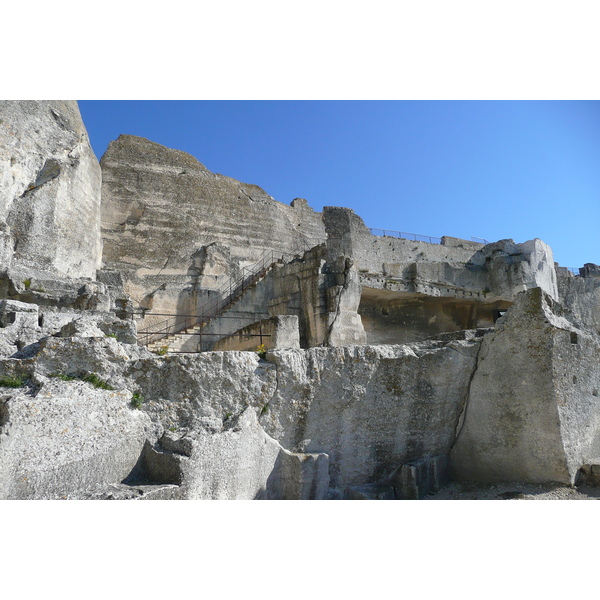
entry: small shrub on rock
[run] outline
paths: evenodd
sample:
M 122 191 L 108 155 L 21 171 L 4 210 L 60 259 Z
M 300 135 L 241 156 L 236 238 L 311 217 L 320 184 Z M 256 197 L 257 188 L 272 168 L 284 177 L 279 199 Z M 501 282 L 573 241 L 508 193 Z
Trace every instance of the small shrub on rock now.
M 72 381 L 78 379 L 74 376 L 61 373 L 56 373 L 49 376 L 52 378 L 57 378 L 62 380 L 63 381 Z
M 137 393 L 133 393 L 131 401 L 132 408 L 133 407 L 137 409 L 141 408 L 144 402 L 144 398 L 141 394 L 136 392 Z

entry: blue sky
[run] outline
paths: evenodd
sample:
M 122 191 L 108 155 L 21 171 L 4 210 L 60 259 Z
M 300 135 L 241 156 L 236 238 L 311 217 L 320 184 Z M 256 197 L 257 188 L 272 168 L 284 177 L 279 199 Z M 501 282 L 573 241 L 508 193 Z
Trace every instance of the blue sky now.
M 433 236 L 480 237 L 492 241 L 511 237 L 518 243 L 537 237 L 552 246 L 555 260 L 563 266 L 578 267 L 587 262 L 600 263 L 597 228 L 600 221 L 600 101 L 80 101 L 80 108 L 95 152 L 100 159 L 109 143 L 122 133 L 137 135 L 192 154 L 210 170 L 259 186 L 280 202 L 288 203 L 296 197 L 304 197 L 316 211 L 327 205 L 351 207 L 370 226 Z

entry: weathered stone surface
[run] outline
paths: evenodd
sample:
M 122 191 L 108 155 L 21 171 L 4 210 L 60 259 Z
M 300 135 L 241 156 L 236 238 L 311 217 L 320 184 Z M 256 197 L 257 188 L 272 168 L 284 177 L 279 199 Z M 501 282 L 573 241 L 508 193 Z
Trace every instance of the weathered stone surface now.
M 538 288 L 520 294 L 517 302 L 497 324 L 496 332 L 485 336 L 476 370 L 471 385 L 462 428 L 450 455 L 452 477 L 459 480 L 488 481 L 554 482 L 573 483 L 578 469 L 590 458 L 600 454 L 600 408 L 597 397 L 600 386 L 600 369 L 597 358 L 600 347 L 600 340 L 597 335 L 577 329 L 561 314 L 562 308 Z
M 330 255 L 350 257 L 361 275 L 361 283 L 366 286 L 435 296 L 464 297 L 464 293 L 483 292 L 488 296 L 512 300 L 521 291 L 539 286 L 554 299 L 558 299 L 557 283 L 552 251 L 545 243 L 538 239 L 516 244 L 511 240 L 504 240 L 485 245 L 444 237 L 441 244 L 430 243 L 390 237 L 372 235 L 360 217 L 350 209 L 337 207 L 324 207 L 323 218 L 328 237 L 327 244 Z
M 574 323 L 578 323 L 580 327 L 600 333 L 600 277 L 577 276 L 575 277 L 569 272 L 558 277 L 558 283 L 560 303 L 564 306 L 566 310 L 572 312 L 571 319 Z
M 586 464 L 582 465 L 577 473 L 576 484 L 581 485 L 581 484 L 596 487 L 600 486 L 600 459 L 596 459 Z
M 248 407 L 231 426 L 220 433 L 200 435 L 195 441 L 192 458 L 183 466 L 187 497 L 199 499 L 324 499 L 328 490 L 328 457 L 324 454 L 301 454 L 288 452 L 275 440 L 266 434 L 258 422 L 255 412 Z
M 479 343 L 463 341 L 407 347 L 368 347 L 279 350 L 268 354 L 270 362 L 261 360 L 254 352 L 217 352 L 194 355 L 156 357 L 141 348 L 98 336 L 96 331 L 76 322 L 63 329 L 75 335 L 69 338 L 51 337 L 40 340 L 37 352 L 28 358 L 0 360 L 0 376 L 21 376 L 50 393 L 53 388 L 47 387 L 51 374 L 80 378 L 91 372 L 114 388 L 121 399 L 139 394 L 141 409 L 152 421 L 155 427 L 135 449 L 137 456 L 129 459 L 130 470 L 119 480 L 107 481 L 104 475 L 98 486 L 116 484 L 131 475 L 131 484 L 181 485 L 177 497 L 247 497 L 289 498 L 342 497 L 348 488 L 385 481 L 399 464 L 420 457 L 423 452 L 438 454 L 449 451 Z M 144 463 L 147 479 L 135 480 L 134 465 Z M 68 411 L 63 420 L 58 411 L 53 418 L 55 425 L 71 418 Z M 82 381 L 66 381 L 75 390 L 84 389 Z M 24 417 L 17 412 L 12 420 L 18 425 Z M 48 489 L 40 483 L 39 495 Z M 72 494 L 83 494 L 79 486 Z
M 4 388 L 0 398 L 0 499 L 68 498 L 84 491 L 90 492 L 124 479 L 134 466 L 146 439 L 153 436 L 153 427 L 147 415 L 130 407 L 131 394 L 125 390 L 109 391 L 94 388 L 91 384 L 78 381 L 66 382 L 56 379 L 44 381 L 38 389 L 24 388 L 8 391 Z
M 263 346 L 266 350 L 287 348 L 292 349 L 300 347 L 299 339 L 298 316 L 276 316 L 258 322 L 243 328 L 232 334 L 219 340 L 213 347 L 213 351 L 244 350 L 256 350 L 258 346 Z
M 426 455 L 447 454 L 454 440 L 455 431 L 476 360 L 479 342 L 452 342 L 446 346 L 436 347 L 428 344 L 409 346 L 362 346 L 338 348 L 315 348 L 304 351 L 274 351 L 266 356 L 277 366 L 277 390 L 260 420 L 266 431 L 288 449 L 303 452 L 324 452 L 330 457 L 330 486 L 342 493 L 348 487 L 387 480 L 399 465 Z
M 101 161 L 103 178 L 102 189 L 102 214 L 105 264 L 123 274 L 126 292 L 138 303 L 144 303 L 151 294 L 155 312 L 186 312 L 193 302 L 194 278 L 198 276 L 197 253 L 216 241 L 229 249 L 230 257 L 240 267 L 257 262 L 267 250 L 281 250 L 297 254 L 325 239 L 320 214 L 312 211 L 305 203 L 298 201 L 289 206 L 277 202 L 257 186 L 242 183 L 231 178 L 212 173 L 190 155 L 134 136 L 121 136 L 111 143 Z M 209 260 L 202 277 L 210 275 Z
M 15 266 L 72 277 L 94 277 L 101 263 L 100 210 L 101 173 L 99 164 L 91 148 L 76 102 L 50 101 L 1 101 L 0 106 L 0 250 L 3 269 Z
M 421 499 L 431 493 L 436 492 L 449 483 L 449 463 L 447 454 L 433 457 L 429 456 L 421 459 L 401 466 L 396 475 L 392 477 L 396 498 L 401 499 Z
M 50 336 L 67 337 L 93 337 L 100 338 L 111 337 L 127 344 L 135 344 L 137 339 L 135 323 L 130 319 L 124 320 L 110 314 L 71 309 L 58 309 L 54 307 L 39 307 L 38 305 L 11 300 L 0 300 L 0 358 L 13 356 L 24 359 L 29 354 L 37 352 L 43 339 Z
M 586 263 L 583 267 L 579 269 L 580 275 L 582 277 L 600 277 L 600 266 L 593 263 Z
M 112 337 L 123 343 L 130 344 L 135 344 L 137 341 L 136 328 L 135 322 L 130 319 L 120 319 L 114 315 L 102 314 L 98 315 L 84 314 L 77 317 L 62 327 L 56 335 L 63 338 L 74 337 L 94 337 L 99 338 Z
M 446 236 L 437 244 L 373 235 L 350 209 L 327 207 L 320 216 L 302 198 L 285 207 L 258 188 L 210 172 L 193 157 L 129 135 L 112 143 L 103 159 L 103 222 L 106 267 L 100 270 L 98 172 L 75 102 L 7 102 L 0 104 L 0 416 L 0 498 L 168 498 L 371 499 L 420 498 L 446 483 L 448 453 L 455 478 L 469 481 L 584 482 L 597 484 L 600 449 L 600 336 L 600 281 L 598 266 L 588 262 L 576 277 L 553 263 L 551 250 L 537 238 L 519 245 L 508 239 L 485 245 Z M 195 316 L 207 300 L 228 297 L 226 312 L 203 326 L 204 337 L 243 333 L 248 337 L 238 349 L 259 345 L 248 336 L 270 319 L 275 349 L 265 353 L 230 351 L 160 357 L 136 345 L 136 326 L 129 313 L 142 311 L 144 327 L 163 319 L 166 311 Z M 269 250 L 238 296 L 235 284 Z M 199 341 L 183 337 L 179 349 L 197 350 Z

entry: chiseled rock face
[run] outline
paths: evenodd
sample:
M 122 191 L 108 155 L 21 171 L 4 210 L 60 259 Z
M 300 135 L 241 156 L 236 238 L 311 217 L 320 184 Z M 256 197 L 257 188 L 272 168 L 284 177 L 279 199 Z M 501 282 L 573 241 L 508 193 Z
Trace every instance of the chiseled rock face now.
M 598 399 L 600 388 L 600 371 L 597 358 L 600 352 L 600 340 L 594 332 L 578 329 L 566 319 L 562 308 L 540 289 L 536 288 L 522 293 L 516 303 L 498 323 L 495 331 L 484 338 L 476 371 L 472 381 L 462 429 L 450 456 L 452 476 L 458 480 L 486 481 L 555 482 L 573 484 L 580 466 L 600 455 L 600 406 Z
M 442 238 L 441 244 L 372 235 L 360 217 L 350 209 L 338 207 L 324 207 L 323 218 L 328 236 L 327 247 L 332 256 L 343 254 L 352 258 L 361 276 L 361 283 L 365 286 L 426 295 L 464 298 L 466 291 L 471 298 L 475 292 L 512 301 L 516 294 L 524 290 L 540 287 L 555 300 L 559 298 L 552 249 L 539 238 L 518 244 L 508 239 L 485 245 L 447 237 Z
M 111 391 L 99 389 L 80 381 L 65 382 L 58 379 L 46 380 L 35 392 L 27 387 L 14 390 L 3 388 L 0 397 L 0 499 L 44 499 L 76 497 L 79 493 L 98 490 L 126 478 L 135 465 L 147 438 L 153 436 L 153 426 L 147 415 L 130 407 L 131 394 L 127 390 Z
M 328 457 L 324 454 L 300 454 L 287 451 L 260 427 L 255 410 L 248 408 L 222 432 L 197 436 L 190 458 L 184 465 L 185 497 L 195 499 L 322 499 L 326 497 L 329 483 L 328 470 Z
M 72 336 L 40 339 L 37 350 L 27 357 L 0 360 L 0 377 L 20 376 L 30 382 L 23 388 L 0 387 L 4 414 L 0 425 L 4 497 L 102 497 L 102 489 L 129 481 L 133 485 L 179 486 L 174 498 L 343 498 L 350 487 L 383 482 L 391 487 L 398 468 L 410 460 L 449 453 L 480 343 L 468 340 L 398 346 L 374 346 L 280 350 L 268 353 L 265 361 L 253 352 L 223 352 L 159 357 L 140 347 L 100 337 L 101 326 L 77 320 L 60 328 L 60 335 Z M 96 389 L 81 379 L 90 372 L 108 383 L 115 391 Z M 129 404 L 135 394 L 141 405 L 137 411 Z M 57 374 L 76 378 L 67 382 L 50 376 Z M 53 467 L 49 458 L 53 452 L 60 458 Z M 15 481 L 23 473 L 28 485 Z
M 479 341 L 453 341 L 446 344 L 425 343 L 402 346 L 358 346 L 270 352 L 267 357 L 277 365 L 277 390 L 260 420 L 267 432 L 287 448 L 300 452 L 323 452 L 329 456 L 330 487 L 342 495 L 349 487 L 392 480 L 396 469 L 403 464 L 427 455 L 433 456 L 447 454 L 453 442 L 458 421 L 468 390 L 469 381 L 475 367 Z
M 557 280 L 552 250 L 547 244 L 537 238 L 517 245 L 511 240 L 503 240 L 487 245 L 473 256 L 471 261 L 473 265 L 484 266 L 486 273 L 486 283 L 494 295 L 512 298 L 518 293 L 527 289 L 540 288 L 556 302 L 559 297 Z
M 168 148 L 136 136 L 123 135 L 111 143 L 101 160 L 103 181 L 102 186 L 102 223 L 105 265 L 122 272 L 125 282 L 125 289 L 135 301 L 152 307 L 154 311 L 190 310 L 190 298 L 195 288 L 212 274 L 214 261 L 209 260 L 204 271 L 198 272 L 198 257 L 209 254 L 209 246 L 216 241 L 230 250 L 221 249 L 226 260 L 219 260 L 217 276 L 227 276 L 229 258 L 240 267 L 257 262 L 268 249 L 300 254 L 306 249 L 324 241 L 325 236 L 320 214 L 313 211 L 304 201 L 296 200 L 291 207 L 276 201 L 258 186 L 242 183 L 231 178 L 211 172 L 189 154 Z
M 1 101 L 0 106 L 0 254 L 2 268 L 12 266 L 38 273 L 49 272 L 62 276 L 95 278 L 95 273 L 101 264 L 102 245 L 100 231 L 100 209 L 101 175 L 100 167 L 89 143 L 88 136 L 75 101 Z

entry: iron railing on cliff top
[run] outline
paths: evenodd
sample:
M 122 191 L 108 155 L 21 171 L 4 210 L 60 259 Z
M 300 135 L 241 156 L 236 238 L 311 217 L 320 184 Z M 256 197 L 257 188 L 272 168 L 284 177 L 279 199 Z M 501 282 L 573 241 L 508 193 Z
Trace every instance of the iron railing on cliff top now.
M 441 244 L 441 238 L 432 236 L 425 235 L 378 228 L 368 228 L 372 235 L 405 239 L 415 241 L 420 241 L 435 244 Z M 471 237 L 471 241 L 484 244 L 489 244 L 489 241 L 483 238 L 475 237 Z

